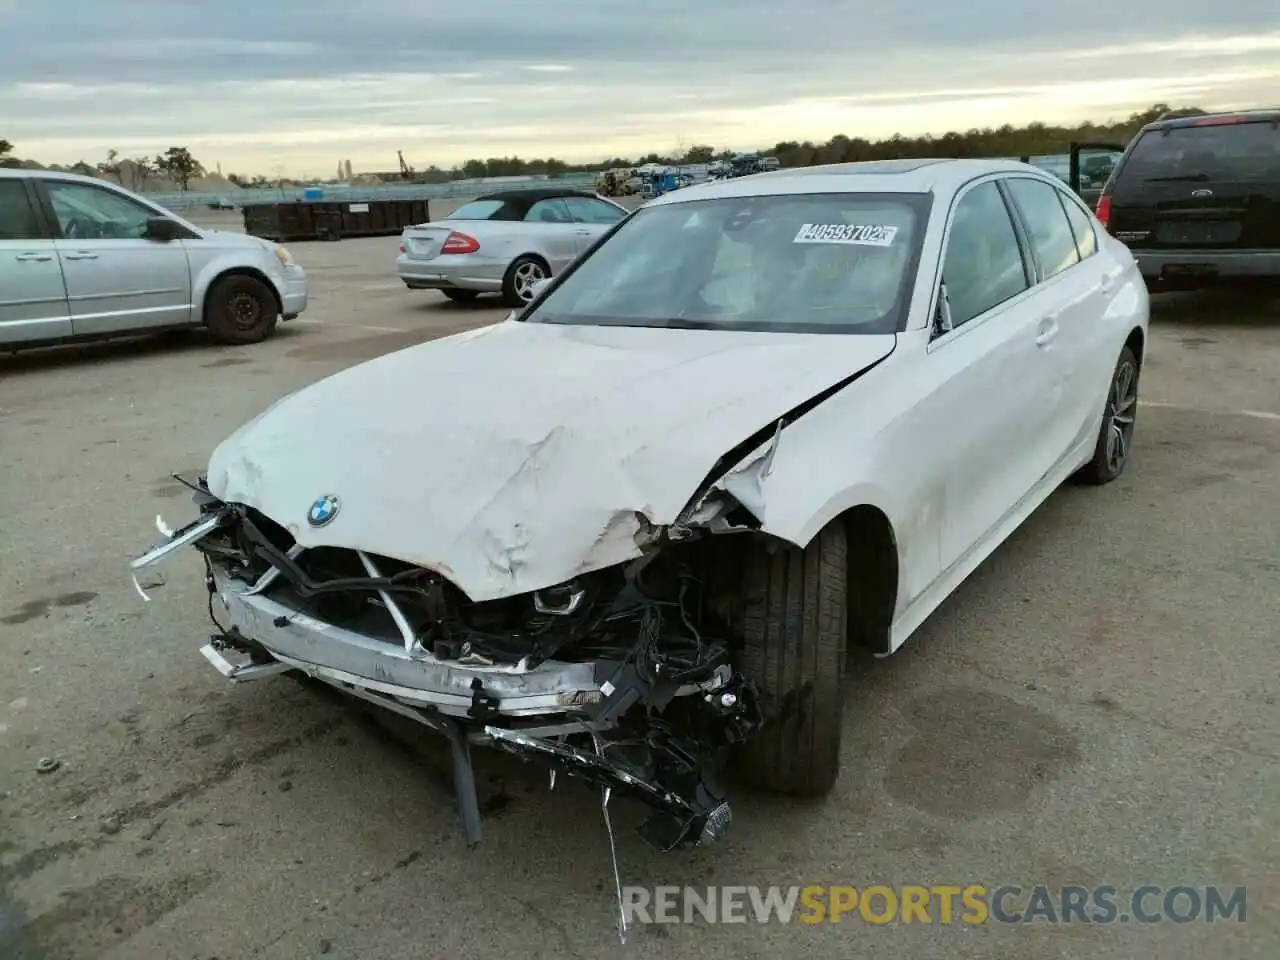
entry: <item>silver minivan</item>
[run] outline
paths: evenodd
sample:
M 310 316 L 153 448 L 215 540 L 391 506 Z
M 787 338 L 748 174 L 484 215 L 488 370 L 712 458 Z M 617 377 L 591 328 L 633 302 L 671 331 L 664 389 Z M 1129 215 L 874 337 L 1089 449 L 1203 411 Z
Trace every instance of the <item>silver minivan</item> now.
M 53 171 L 0 168 L 0 348 L 11 349 L 67 341 L 202 325 L 222 343 L 242 344 L 262 341 L 273 333 L 279 320 L 296 318 L 307 307 L 308 277 L 283 246 L 244 234 L 203 229 L 117 185 L 94 178 Z

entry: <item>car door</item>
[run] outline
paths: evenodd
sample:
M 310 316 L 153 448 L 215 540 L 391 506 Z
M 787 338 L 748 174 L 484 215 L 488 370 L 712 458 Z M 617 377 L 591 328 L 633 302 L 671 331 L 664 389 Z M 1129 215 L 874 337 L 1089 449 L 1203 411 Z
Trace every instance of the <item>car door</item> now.
M 584 252 L 596 242 L 602 235 L 627 216 L 627 211 L 615 205 L 596 198 L 584 197 L 568 197 L 564 199 L 576 225 L 576 235 L 579 253 Z
M 0 344 L 68 337 L 72 331 L 66 290 L 55 247 L 33 189 L 26 178 L 0 177 Z
M 1036 485 L 1048 467 L 1036 452 L 1043 447 L 1039 439 L 1049 420 L 1046 403 L 1056 379 L 1054 363 L 1042 347 L 1042 307 L 1036 296 L 1034 266 L 1010 204 L 995 178 L 969 184 L 952 205 L 946 232 L 938 295 L 945 321 L 937 324 L 928 348 L 930 421 L 938 426 L 928 439 L 935 447 L 928 457 L 941 473 L 943 512 L 939 547 L 942 570 L 949 570 L 993 533 Z
M 1048 324 L 1042 348 L 1054 366 L 1054 386 L 1050 396 L 1052 420 L 1040 442 L 1045 446 L 1039 457 L 1055 467 L 1094 432 L 1115 357 L 1111 356 L 1104 316 L 1120 272 L 1107 258 L 1097 256 L 1097 239 L 1077 200 L 1056 185 L 1032 178 L 1012 177 L 1005 182 L 1028 237 L 1039 283 L 1037 298 L 1052 305 L 1041 321 Z M 1077 224 L 1073 224 L 1069 209 L 1077 211 Z
M 66 284 L 73 332 L 77 335 L 110 333 L 178 325 L 192 322 L 192 286 L 186 249 L 181 241 L 164 242 L 145 238 L 147 220 L 158 215 L 153 209 L 120 192 L 107 187 L 78 181 L 41 179 L 47 206 L 60 232 L 55 243 Z
M 546 258 L 553 274 L 558 274 L 575 259 L 579 250 L 578 226 L 575 222 L 563 197 L 540 199 L 530 206 L 524 217 L 525 228 L 528 232 L 528 246 Z

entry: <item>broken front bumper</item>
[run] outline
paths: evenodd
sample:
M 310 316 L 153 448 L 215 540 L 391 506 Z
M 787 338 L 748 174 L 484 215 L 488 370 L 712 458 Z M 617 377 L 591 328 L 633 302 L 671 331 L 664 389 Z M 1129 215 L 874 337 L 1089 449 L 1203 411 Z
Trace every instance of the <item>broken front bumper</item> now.
M 480 842 L 480 821 L 469 751 L 473 743 L 491 746 L 641 800 L 656 810 L 642 831 L 660 849 L 708 842 L 722 836 L 730 821 L 729 807 L 711 771 L 710 756 L 753 732 L 760 724 L 754 691 L 723 662 L 708 664 L 695 675 L 665 673 L 661 664 L 598 659 L 476 664 L 439 658 L 423 647 L 395 600 L 384 591 L 380 597 L 403 635 L 403 643 L 368 635 L 325 622 L 282 603 L 266 593 L 283 571 L 275 565 L 251 584 L 208 561 L 206 585 L 224 606 L 227 621 L 200 653 L 229 680 L 245 681 L 297 670 L 339 690 L 415 720 L 445 735 L 452 745 L 459 807 L 470 843 Z M 236 509 L 216 502 L 200 484 L 192 487 L 206 511 L 200 520 L 174 533 L 156 518 L 166 541 L 131 563 L 135 575 L 187 546 L 193 546 L 240 521 Z M 698 714 L 697 732 L 658 719 L 676 698 L 691 700 Z M 360 552 L 360 560 L 373 580 L 382 578 L 373 559 Z M 628 755 L 640 730 L 643 759 Z
M 459 717 L 471 716 L 479 695 L 496 714 L 512 717 L 536 717 L 578 711 L 584 704 L 601 701 L 600 685 L 609 677 L 597 677 L 595 664 L 547 661 L 531 669 L 522 665 L 471 667 L 439 660 L 427 651 L 412 653 L 398 645 L 347 630 L 298 613 L 265 596 L 252 593 L 253 587 L 232 579 L 213 568 L 213 586 L 231 621 L 227 627 L 260 646 L 275 659 L 321 679 L 356 685 L 412 705 L 434 708 L 442 713 Z

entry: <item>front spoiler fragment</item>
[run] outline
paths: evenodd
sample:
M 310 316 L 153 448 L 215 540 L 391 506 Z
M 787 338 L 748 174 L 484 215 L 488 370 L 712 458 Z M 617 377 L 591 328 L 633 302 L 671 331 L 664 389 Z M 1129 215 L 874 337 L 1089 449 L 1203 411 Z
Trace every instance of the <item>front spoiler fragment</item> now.
M 238 637 L 215 637 L 199 651 L 218 672 L 232 682 L 249 682 L 296 670 L 354 697 L 416 721 L 445 736 L 452 746 L 456 800 L 469 847 L 482 841 L 482 824 L 469 748 L 472 744 L 496 748 L 525 760 L 546 762 L 556 772 L 638 799 L 656 812 L 640 829 L 647 842 L 664 852 L 683 846 L 704 846 L 724 837 L 732 820 L 730 806 L 709 771 L 698 771 L 688 779 L 689 789 L 681 793 L 604 756 L 602 734 L 612 728 L 611 722 L 597 722 L 584 717 L 565 722 L 513 728 L 455 716 L 402 701 L 394 696 L 361 685 L 358 678 L 345 676 L 303 662 L 251 656 L 233 662 L 228 655 L 242 645 Z M 596 745 L 595 753 L 568 744 L 566 736 L 587 733 Z

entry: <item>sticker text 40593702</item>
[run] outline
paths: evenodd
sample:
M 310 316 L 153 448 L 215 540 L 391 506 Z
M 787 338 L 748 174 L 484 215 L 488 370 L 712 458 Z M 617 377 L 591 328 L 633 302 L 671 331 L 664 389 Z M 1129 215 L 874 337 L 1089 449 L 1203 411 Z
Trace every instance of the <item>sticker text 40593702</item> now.
M 857 224 L 822 224 L 804 223 L 794 239 L 794 243 L 809 243 L 842 244 L 886 247 L 891 246 L 899 228 L 891 225 Z

